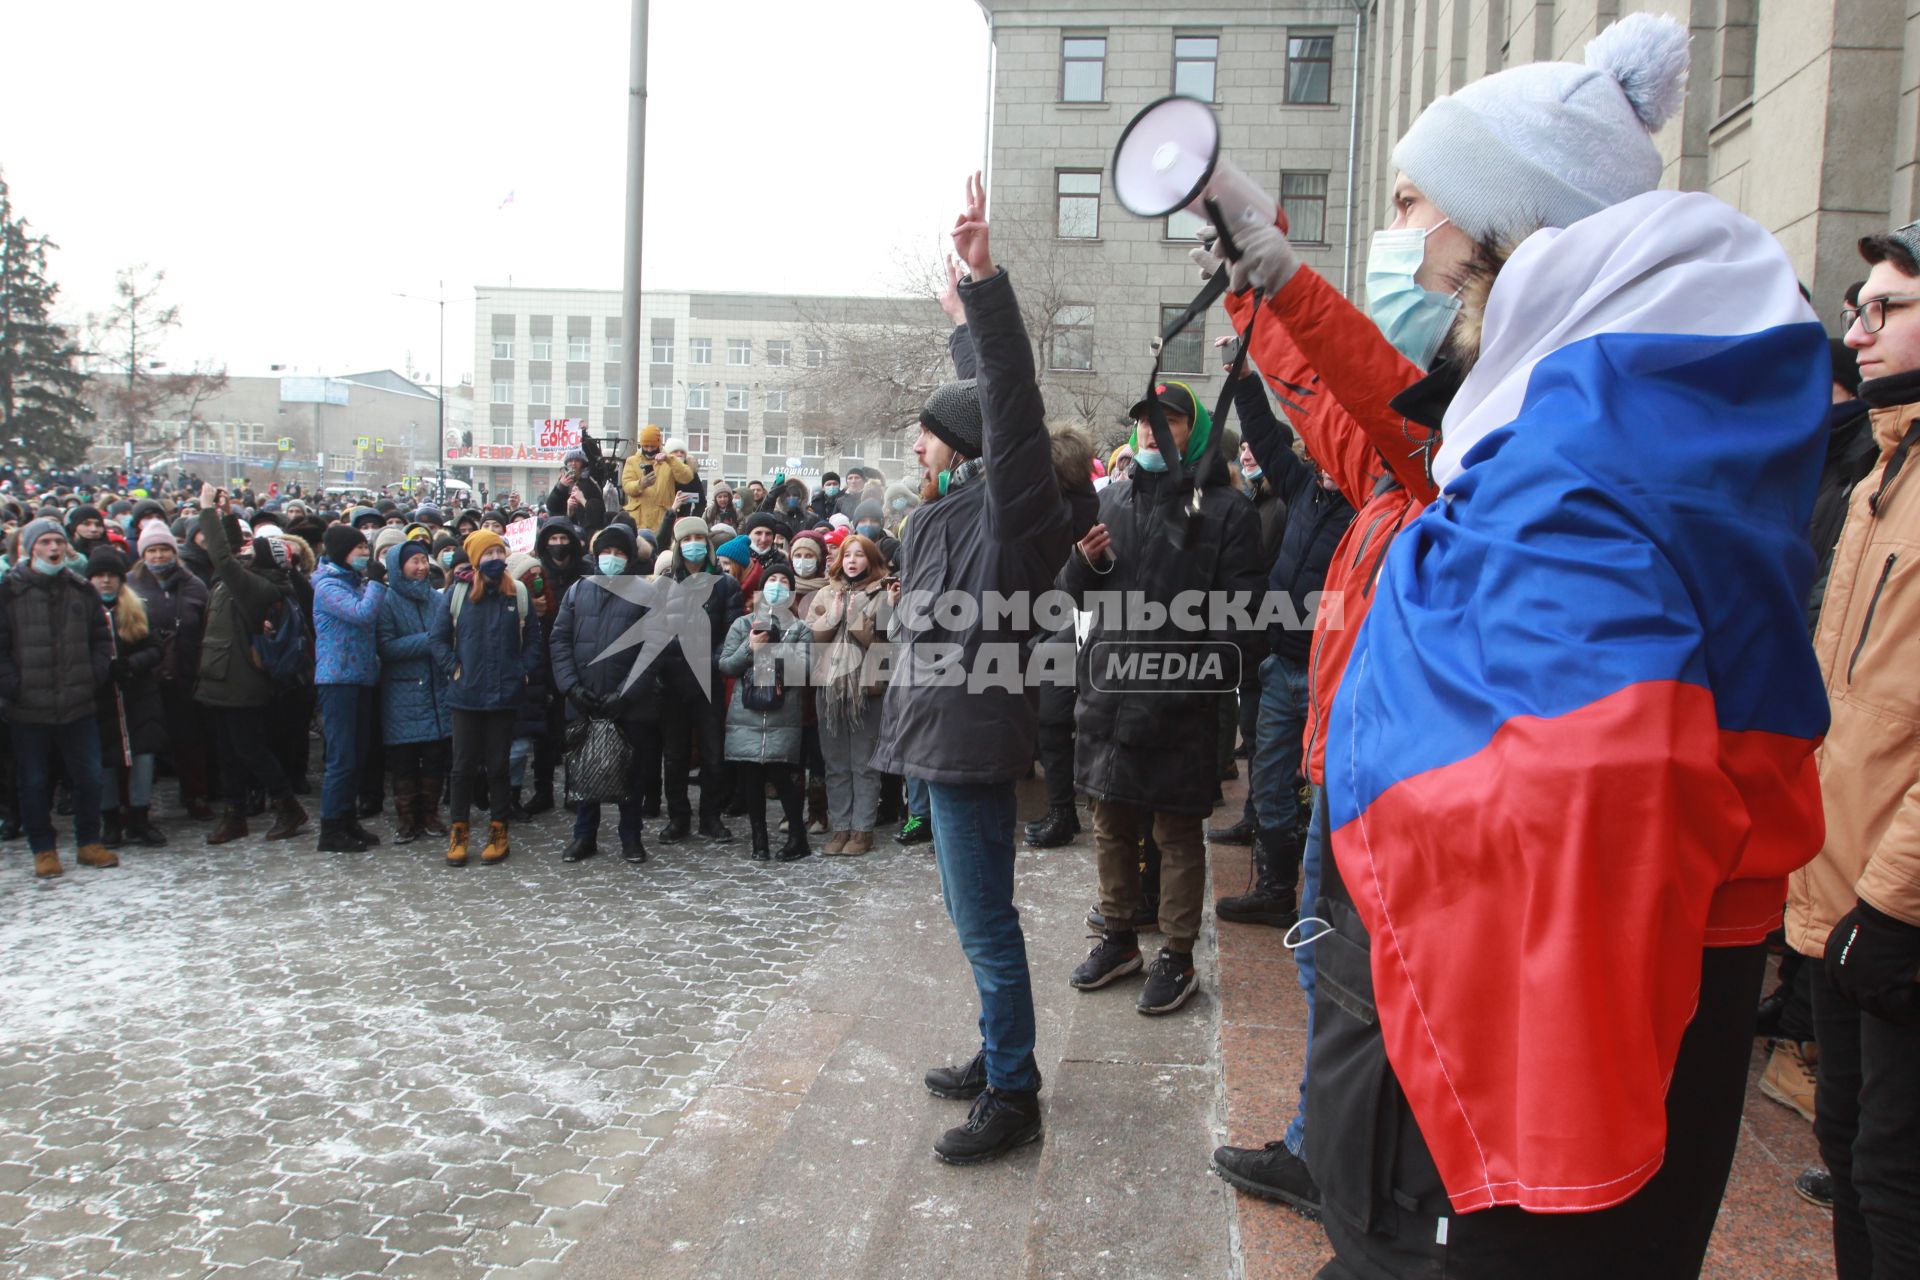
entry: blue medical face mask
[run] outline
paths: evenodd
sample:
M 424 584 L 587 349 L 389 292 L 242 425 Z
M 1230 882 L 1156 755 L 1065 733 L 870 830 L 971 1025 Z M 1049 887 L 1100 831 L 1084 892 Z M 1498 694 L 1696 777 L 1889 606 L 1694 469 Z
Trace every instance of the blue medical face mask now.
M 350 558 L 348 562 L 350 568 L 356 572 L 364 575 L 368 570 L 370 563 L 370 555 L 357 555 Z
M 824 493 L 829 497 L 836 497 L 840 492 L 840 487 L 834 483 L 823 486 Z
M 870 523 L 863 523 L 857 527 L 857 533 L 872 540 L 878 540 L 882 535 L 881 525 Z
M 709 549 L 704 542 L 692 542 L 681 547 L 681 555 L 688 564 L 696 566 L 704 564 L 708 557 Z
M 627 562 L 625 556 L 604 554 L 597 557 L 597 567 L 602 575 L 612 576 L 622 574 L 625 570 Z
M 1367 312 L 1393 347 L 1422 370 L 1428 370 L 1462 306 L 1460 298 L 1424 289 L 1414 278 L 1424 262 L 1426 238 L 1446 221 L 1431 228 L 1409 228 L 1376 232 L 1371 239 L 1366 271 Z
M 1257 466 L 1253 467 L 1244 468 L 1242 473 L 1245 480 L 1249 482 L 1253 482 L 1259 480 L 1263 474 L 1263 470 Z
M 450 569 L 453 567 L 456 552 L 451 549 L 442 552 L 439 559 L 443 568 Z
M 60 573 L 65 567 L 65 561 L 53 562 L 37 557 L 32 557 L 31 561 L 33 568 L 41 574 L 51 576 Z
M 892 500 L 892 508 L 897 511 L 903 511 L 907 509 L 909 505 L 908 499 L 903 497 Z
M 1135 455 L 1135 463 L 1141 470 L 1156 473 L 1163 473 L 1167 471 L 1167 466 L 1164 456 L 1156 449 L 1143 449 Z
M 769 583 L 763 588 L 761 593 L 762 597 L 769 606 L 778 606 L 789 600 L 792 596 L 792 589 L 784 582 L 776 580 Z
M 118 590 L 100 591 L 98 593 L 99 597 L 104 604 L 111 606 L 116 602 L 119 594 Z

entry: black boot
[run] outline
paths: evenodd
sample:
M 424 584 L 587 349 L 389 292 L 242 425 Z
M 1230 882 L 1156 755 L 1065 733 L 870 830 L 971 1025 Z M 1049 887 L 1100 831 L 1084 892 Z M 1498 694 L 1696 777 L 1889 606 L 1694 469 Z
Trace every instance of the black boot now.
M 555 809 L 555 798 L 551 774 L 536 778 L 531 797 L 527 805 L 523 816 L 530 817 Z
M 1077 814 L 1075 808 L 1070 805 L 1064 808 L 1050 808 L 1046 817 L 1027 830 L 1027 843 L 1034 848 L 1050 848 L 1062 846 L 1071 842 L 1078 830 Z
M 1260 1148 L 1218 1147 L 1213 1154 L 1213 1167 L 1218 1176 L 1237 1188 L 1263 1198 L 1286 1203 L 1303 1216 L 1317 1221 L 1322 1213 L 1320 1192 L 1303 1160 L 1286 1149 L 1283 1141 L 1273 1141 Z
M 107 809 L 103 808 L 100 815 L 101 821 L 101 843 L 111 848 L 118 848 L 124 843 L 125 833 L 122 812 L 119 808 Z
M 573 838 L 563 852 L 561 861 L 570 863 L 578 862 L 597 855 L 597 842 L 593 836 Z
M 768 823 L 765 808 L 765 799 L 761 796 L 748 797 L 749 811 L 746 816 L 749 820 L 751 839 L 751 856 L 753 860 L 765 861 L 770 859 Z
M 522 821 L 529 820 L 533 814 L 521 803 L 521 788 L 513 788 L 509 803 L 508 816 L 511 821 Z
M 1207 828 L 1206 839 L 1209 844 L 1244 845 L 1253 844 L 1255 839 L 1255 823 L 1251 817 L 1244 815 L 1239 821 L 1227 828 Z
M 165 834 L 153 826 L 150 817 L 150 806 L 135 806 L 127 810 L 128 820 L 125 825 L 125 837 L 147 847 L 160 847 L 169 844 Z
M 702 837 L 724 842 L 729 841 L 735 838 L 733 834 L 720 820 L 717 815 L 710 818 L 703 818 L 699 825 L 698 832 Z
M 938 1097 L 955 1100 L 972 1100 L 987 1088 L 986 1064 L 983 1049 L 963 1066 L 943 1066 L 930 1069 L 925 1073 L 924 1082 L 929 1092 Z
M 621 856 L 623 860 L 630 864 L 637 865 L 643 864 L 648 861 L 648 854 L 642 837 L 637 834 L 629 839 L 623 839 Z
M 354 818 L 347 818 L 341 820 L 345 830 L 362 843 L 367 849 L 381 844 L 381 838 L 376 834 L 362 825 Z
M 1255 924 L 1284 929 L 1291 928 L 1298 918 L 1296 904 L 1300 859 L 1304 842 L 1296 832 L 1283 833 L 1264 828 L 1259 831 L 1253 851 L 1254 884 L 1247 893 L 1219 899 L 1216 903 L 1216 916 L 1221 921 Z
M 669 817 L 668 823 L 661 830 L 658 838 L 662 844 L 674 844 L 686 840 L 689 834 L 689 824 L 688 817 L 684 815 L 674 815 Z
M 1039 1139 L 1043 1130 L 1037 1090 L 1002 1090 L 989 1087 L 978 1095 L 966 1122 L 944 1133 L 935 1143 L 935 1154 L 946 1163 L 961 1165 L 980 1163 L 998 1158 L 1019 1147 Z
M 341 818 L 321 818 L 316 847 L 318 852 L 358 853 L 365 851 L 372 846 L 361 840 L 355 832 L 353 820 Z

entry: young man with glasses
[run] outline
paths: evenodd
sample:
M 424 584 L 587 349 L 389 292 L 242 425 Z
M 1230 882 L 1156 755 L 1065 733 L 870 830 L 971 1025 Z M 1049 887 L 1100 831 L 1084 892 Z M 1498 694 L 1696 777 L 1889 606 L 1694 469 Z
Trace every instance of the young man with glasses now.
M 1920 662 L 1920 502 L 1912 455 L 1920 434 L 1920 222 L 1859 241 L 1871 275 L 1843 316 L 1862 379 L 1858 395 L 1870 405 L 1879 463 L 1854 490 L 1828 580 L 1815 642 L 1831 706 L 1831 724 L 1818 758 L 1827 833 L 1821 855 L 1791 877 L 1786 926 L 1789 945 L 1812 959 L 1813 1026 L 1818 1046 L 1815 1132 L 1832 1177 L 1836 1273 L 1841 1280 L 1920 1275 L 1920 943 L 1920 687 L 1912 677 Z

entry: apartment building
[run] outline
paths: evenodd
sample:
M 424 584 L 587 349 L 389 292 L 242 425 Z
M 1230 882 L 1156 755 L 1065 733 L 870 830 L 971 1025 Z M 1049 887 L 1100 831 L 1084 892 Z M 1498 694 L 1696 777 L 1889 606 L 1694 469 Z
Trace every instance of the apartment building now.
M 488 493 L 544 493 L 564 455 L 564 448 L 540 443 L 549 420 L 583 422 L 597 439 L 620 439 L 622 457 L 633 450 L 636 423 L 658 425 L 667 437 L 684 441 L 704 476 L 739 482 L 780 473 L 813 480 L 826 470 L 865 464 L 899 479 L 912 463 L 911 440 L 898 422 L 861 420 L 833 390 L 832 362 L 840 358 L 843 338 L 891 329 L 943 336 L 949 326 L 932 299 L 815 297 L 736 293 L 646 292 L 641 306 L 644 406 L 620 405 L 621 295 L 618 290 L 520 288 L 490 285 L 478 287 L 474 361 L 477 400 L 472 444 L 450 443 L 446 462 Z

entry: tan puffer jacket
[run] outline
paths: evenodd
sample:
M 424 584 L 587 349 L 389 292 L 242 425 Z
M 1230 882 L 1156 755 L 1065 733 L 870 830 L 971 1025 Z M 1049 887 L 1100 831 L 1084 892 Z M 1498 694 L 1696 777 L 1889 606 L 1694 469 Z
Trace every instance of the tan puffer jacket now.
M 1820 957 L 1831 929 L 1859 900 L 1908 923 L 1920 926 L 1920 448 L 1870 509 L 1896 445 L 1920 418 L 1920 403 L 1876 410 L 1872 426 L 1881 451 L 1880 463 L 1854 490 L 1834 560 L 1815 641 L 1831 704 L 1832 725 L 1817 755 L 1827 827 L 1824 847 L 1817 859 L 1790 877 L 1786 927 L 1788 943 L 1804 955 Z

